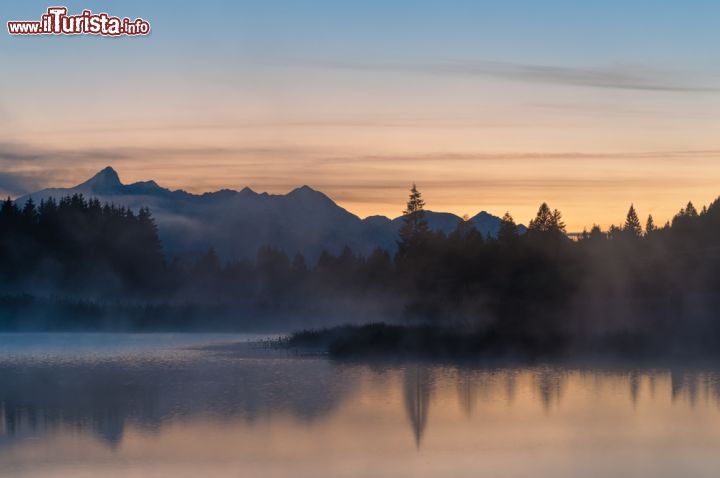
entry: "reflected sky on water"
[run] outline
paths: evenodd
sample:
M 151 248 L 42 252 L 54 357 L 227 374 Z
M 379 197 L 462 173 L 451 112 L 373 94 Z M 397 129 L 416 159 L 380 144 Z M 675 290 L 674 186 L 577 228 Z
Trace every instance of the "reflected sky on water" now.
M 269 476 L 326 477 L 485 476 L 489 477 L 560 476 L 715 476 L 720 464 L 720 374 L 711 366 L 590 366 L 403 363 L 345 363 L 253 347 L 212 348 L 204 346 L 250 339 L 244 336 L 151 334 L 142 336 L 114 334 L 0 335 L 0 476 L 37 477 Z

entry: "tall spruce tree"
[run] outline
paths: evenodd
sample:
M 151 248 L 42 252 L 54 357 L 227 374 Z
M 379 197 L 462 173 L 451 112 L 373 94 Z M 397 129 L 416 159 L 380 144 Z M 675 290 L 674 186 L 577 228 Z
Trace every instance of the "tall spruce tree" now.
M 399 232 L 400 239 L 398 243 L 398 253 L 401 257 L 405 256 L 424 243 L 429 234 L 429 227 L 425 217 L 425 202 L 422 198 L 422 195 L 417 188 L 415 183 L 413 183 L 409 196 L 406 208 L 403 212 L 403 224 Z
M 657 227 L 654 222 L 653 216 L 650 214 L 647 219 L 645 231 L 645 235 L 649 235 L 653 233 L 657 230 Z
M 635 237 L 640 237 L 642 234 L 642 227 L 639 218 L 633 204 L 631 204 L 630 208 L 627 214 L 626 220 L 623 229 L 623 231 L 629 235 Z
M 566 226 L 562 218 L 562 214 L 558 209 L 554 209 L 551 216 L 550 230 L 555 232 L 565 234 L 566 232 Z

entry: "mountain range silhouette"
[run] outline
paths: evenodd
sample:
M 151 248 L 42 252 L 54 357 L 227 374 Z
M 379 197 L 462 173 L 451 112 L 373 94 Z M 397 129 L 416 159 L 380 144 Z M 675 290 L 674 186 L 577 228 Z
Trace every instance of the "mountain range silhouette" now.
M 17 202 L 21 205 L 31 197 L 36 203 L 51 197 L 58 199 L 68 195 L 79 194 L 136 210 L 142 207 L 149 207 L 155 217 L 166 253 L 171 256 L 195 255 L 204 252 L 212 246 L 223 259 L 241 259 L 254 257 L 259 247 L 268 246 L 279 248 L 290 254 L 301 252 L 310 260 L 316 259 L 324 249 L 335 254 L 347 245 L 356 253 L 366 255 L 379 247 L 394 253 L 402 216 L 393 219 L 383 216 L 372 216 L 362 219 L 338 205 L 325 194 L 306 185 L 297 188 L 286 194 L 258 193 L 247 187 L 239 191 L 226 189 L 198 194 L 164 188 L 152 180 L 124 184 L 113 167 L 106 167 L 84 182 L 69 188 L 47 188 L 18 198 Z M 426 218 L 431 229 L 451 233 L 462 219 L 451 213 L 426 211 Z M 486 236 L 496 236 L 501 218 L 483 211 L 469 219 L 471 223 Z M 526 228 L 521 225 L 517 227 L 522 234 Z

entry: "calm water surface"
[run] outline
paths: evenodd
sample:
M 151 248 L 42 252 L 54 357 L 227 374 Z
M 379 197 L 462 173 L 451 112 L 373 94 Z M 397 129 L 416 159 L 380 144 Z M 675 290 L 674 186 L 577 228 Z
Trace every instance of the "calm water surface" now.
M 416 363 L 394 364 L 347 364 L 243 346 L 229 349 L 213 345 L 253 339 L 247 336 L 170 334 L 0 334 L 0 476 L 5 477 L 423 477 L 427 476 L 458 477 L 717 477 L 720 463 L 720 374 L 711 367 L 554 366 L 510 367 Z

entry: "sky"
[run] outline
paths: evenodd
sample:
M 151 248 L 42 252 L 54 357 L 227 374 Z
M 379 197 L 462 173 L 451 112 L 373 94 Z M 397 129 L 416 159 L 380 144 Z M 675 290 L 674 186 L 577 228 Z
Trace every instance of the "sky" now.
M 228 188 L 284 193 L 304 183 L 322 191 L 358 216 L 401 214 L 410 184 L 416 181 L 431 210 L 473 215 L 483 210 L 499 215 L 509 210 L 518 222 L 527 223 L 543 200 L 563 212 L 569 231 L 622 222 L 630 204 L 662 224 L 688 202 L 707 205 L 720 194 L 720 2 L 705 0 L 506 1 L 388 0 L 92 1 L 64 3 L 72 14 L 86 9 L 150 21 L 153 33 L 146 37 L 13 37 L 2 31 L 0 43 L 0 194 L 16 196 L 47 186 L 73 186 L 105 166 L 113 166 L 125 182 L 153 179 L 163 186 L 197 192 Z M 38 19 L 52 3 L 27 0 L 2 2 L 0 21 Z

